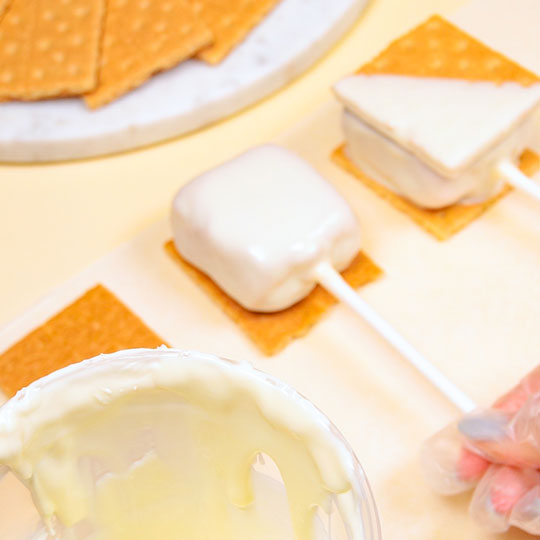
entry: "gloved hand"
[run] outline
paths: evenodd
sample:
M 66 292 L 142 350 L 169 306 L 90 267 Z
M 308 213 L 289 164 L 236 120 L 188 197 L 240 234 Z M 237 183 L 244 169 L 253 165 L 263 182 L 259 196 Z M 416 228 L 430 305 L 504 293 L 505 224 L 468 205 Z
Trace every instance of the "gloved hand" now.
M 429 482 L 437 492 L 447 495 L 456 494 L 475 488 L 470 507 L 471 514 L 481 525 L 493 532 L 504 532 L 511 526 L 516 526 L 531 534 L 540 536 L 540 366 L 526 377 L 511 391 L 495 402 L 491 409 L 475 411 L 435 435 L 425 443 L 421 453 L 422 466 Z

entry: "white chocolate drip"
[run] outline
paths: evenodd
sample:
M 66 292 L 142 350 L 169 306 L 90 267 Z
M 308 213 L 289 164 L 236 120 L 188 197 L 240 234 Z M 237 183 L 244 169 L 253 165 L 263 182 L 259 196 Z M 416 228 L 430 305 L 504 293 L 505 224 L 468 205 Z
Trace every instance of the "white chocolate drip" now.
M 271 513 L 261 511 L 262 505 L 272 502 L 255 500 L 251 467 L 256 456 L 263 452 L 276 462 L 286 488 L 294 537 L 300 540 L 314 539 L 314 514 L 316 507 L 327 508 L 331 496 L 336 493 L 353 539 L 364 539 L 363 526 L 354 492 L 358 485 L 354 458 L 322 413 L 293 391 L 247 365 L 232 364 L 209 355 L 164 349 L 128 351 L 107 355 L 66 368 L 31 385 L 0 409 L 0 462 L 9 466 L 28 486 L 45 521 L 60 527 L 68 538 L 77 538 L 81 531 L 90 531 L 92 540 L 139 540 L 183 538 L 215 538 L 235 540 L 278 539 L 291 537 L 292 533 L 268 519 Z

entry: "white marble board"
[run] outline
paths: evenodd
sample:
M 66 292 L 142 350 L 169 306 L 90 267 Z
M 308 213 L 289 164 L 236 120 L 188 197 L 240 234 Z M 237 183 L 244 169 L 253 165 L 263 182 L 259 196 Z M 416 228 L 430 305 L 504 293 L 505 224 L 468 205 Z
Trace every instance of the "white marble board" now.
M 82 158 L 127 150 L 160 141 L 192 131 L 233 113 L 259 100 L 282 87 L 313 64 L 352 26 L 367 5 L 367 0 L 282 0 L 276 7 L 220 65 L 211 66 L 196 60 L 189 60 L 173 69 L 157 75 L 141 87 L 99 110 L 89 111 L 80 99 L 52 100 L 34 103 L 0 103 L 0 162 L 39 162 Z

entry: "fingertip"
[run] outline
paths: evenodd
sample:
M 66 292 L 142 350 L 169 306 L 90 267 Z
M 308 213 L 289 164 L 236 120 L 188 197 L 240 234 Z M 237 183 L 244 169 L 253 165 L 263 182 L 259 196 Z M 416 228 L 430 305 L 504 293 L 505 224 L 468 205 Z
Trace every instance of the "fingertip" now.
M 536 471 L 519 469 L 505 466 L 491 466 L 478 485 L 473 496 L 470 507 L 471 514 L 477 522 L 492 532 L 504 532 L 509 528 L 511 517 L 523 498 L 540 480 L 540 476 Z
M 490 493 L 490 497 L 492 505 L 495 511 L 501 514 L 506 514 L 510 512 L 514 506 L 530 487 L 524 480 L 519 470 L 507 467 L 500 467 L 492 479 L 492 483 Z
M 438 493 L 444 495 L 454 495 L 471 489 L 481 477 L 487 466 L 482 463 L 482 458 L 478 456 L 479 460 L 474 457 L 472 452 L 466 450 L 464 446 L 465 440 L 458 431 L 456 425 L 452 424 L 434 435 L 424 443 L 420 455 L 421 467 L 427 482 Z
M 457 464 L 457 469 L 460 479 L 466 482 L 478 481 L 487 470 L 489 466 L 489 462 L 479 455 L 463 447 L 460 454 Z
M 510 524 L 523 530 L 532 535 L 540 535 L 540 486 L 537 485 L 523 496 L 514 507 L 509 520 Z
M 509 527 L 507 513 L 500 511 L 504 505 L 499 496 L 493 488 L 493 483 L 501 467 L 497 466 L 491 466 L 476 488 L 470 504 L 469 511 L 473 519 L 482 527 L 493 533 L 501 533 L 507 531 Z

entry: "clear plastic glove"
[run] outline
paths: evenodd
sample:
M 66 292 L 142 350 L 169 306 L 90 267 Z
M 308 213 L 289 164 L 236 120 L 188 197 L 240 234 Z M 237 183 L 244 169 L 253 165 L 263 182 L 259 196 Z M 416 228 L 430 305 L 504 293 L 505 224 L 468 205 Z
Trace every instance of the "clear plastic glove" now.
M 427 441 L 422 449 L 421 460 L 427 479 L 437 492 L 447 495 L 457 494 L 475 488 L 470 508 L 472 516 L 484 527 L 493 532 L 504 532 L 511 526 L 516 526 L 531 534 L 540 536 L 540 366 L 522 380 L 518 385 L 495 403 L 491 409 L 479 410 L 466 416 L 458 422 L 447 427 Z

